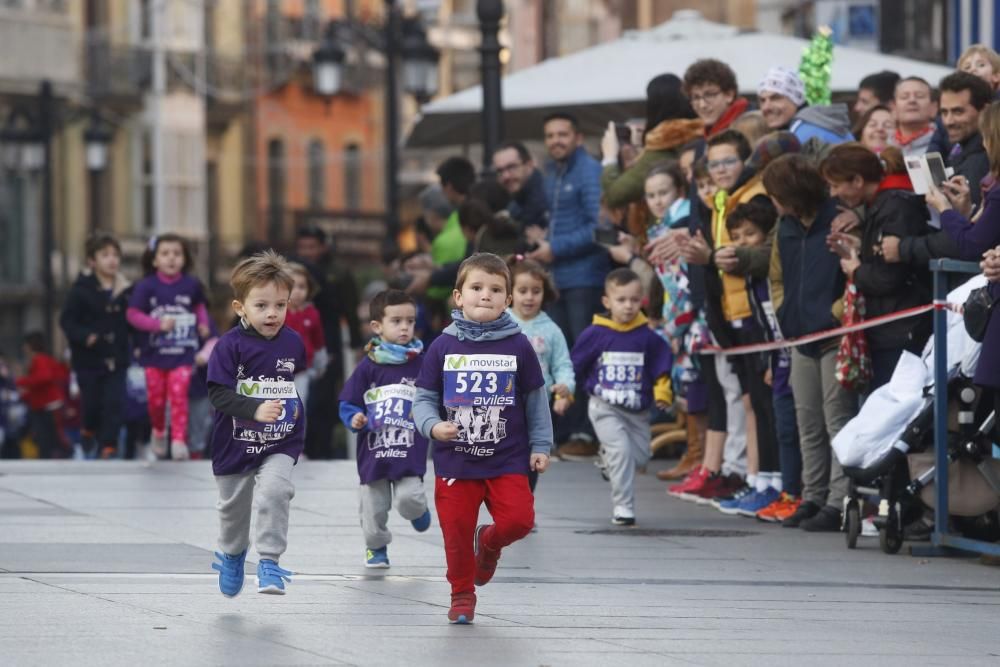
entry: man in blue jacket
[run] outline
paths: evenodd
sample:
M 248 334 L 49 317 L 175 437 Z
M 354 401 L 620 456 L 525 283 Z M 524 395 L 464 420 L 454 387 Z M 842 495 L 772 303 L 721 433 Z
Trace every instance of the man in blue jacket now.
M 549 225 L 546 231 L 533 226 L 526 230 L 527 241 L 538 245 L 528 256 L 551 267 L 560 298 L 548 307 L 548 314 L 562 330 L 570 347 L 583 330 L 591 324 L 593 315 L 601 311 L 604 280 L 612 267 L 607 251 L 593 240 L 599 217 L 601 193 L 600 179 L 602 169 L 600 163 L 586 152 L 577 119 L 568 113 L 558 112 L 546 117 L 543 124 L 545 146 L 551 159 L 544 169 L 544 186 L 549 208 Z M 593 455 L 597 448 L 584 410 L 576 406 L 587 406 L 582 394 L 566 416 L 556 423 L 556 443 L 561 442 L 569 432 L 569 441 L 559 447 L 556 454 L 564 458 Z

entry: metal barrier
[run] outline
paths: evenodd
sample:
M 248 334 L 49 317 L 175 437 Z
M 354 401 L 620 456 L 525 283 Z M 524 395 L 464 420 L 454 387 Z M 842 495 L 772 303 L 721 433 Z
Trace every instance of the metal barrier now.
M 996 556 L 1000 556 L 1000 543 L 990 543 L 949 533 L 949 502 L 948 473 L 949 463 L 948 440 L 948 398 L 947 394 L 948 374 L 947 351 L 947 310 L 939 307 L 933 313 L 934 335 L 934 388 L 935 495 L 935 524 L 930 547 L 911 546 L 911 554 L 917 556 L 940 556 L 961 555 L 956 552 L 971 552 Z M 933 274 L 934 303 L 942 304 L 946 301 L 948 292 L 947 274 L 951 273 L 978 274 L 981 270 L 978 263 L 944 259 L 930 261 L 930 269 Z

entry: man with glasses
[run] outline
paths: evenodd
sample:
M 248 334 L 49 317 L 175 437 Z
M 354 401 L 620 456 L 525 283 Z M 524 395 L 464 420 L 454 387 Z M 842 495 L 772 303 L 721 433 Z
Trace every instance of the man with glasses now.
M 751 108 L 748 99 L 738 96 L 738 88 L 735 74 L 731 68 L 723 62 L 713 59 L 703 59 L 695 62 L 684 73 L 684 89 L 695 112 L 704 124 L 706 139 L 715 136 L 729 127 L 734 120 Z
M 499 147 L 493 154 L 493 165 L 498 180 L 502 187 L 512 196 L 507 209 L 512 218 L 520 223 L 522 229 L 537 228 L 535 233 L 548 227 L 549 209 L 546 198 L 542 173 L 536 167 L 531 155 L 525 146 L 519 142 L 507 142 Z

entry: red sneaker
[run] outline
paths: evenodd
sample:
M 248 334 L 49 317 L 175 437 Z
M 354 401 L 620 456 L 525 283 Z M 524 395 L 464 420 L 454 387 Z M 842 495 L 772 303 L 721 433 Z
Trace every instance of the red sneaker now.
M 709 504 L 713 499 L 720 498 L 725 498 L 732 495 L 744 485 L 743 481 L 738 475 L 732 474 L 724 476 L 720 473 L 716 473 L 709 476 L 702 488 L 684 499 L 692 500 L 699 504 Z
M 668 495 L 679 498 L 684 498 L 686 493 L 703 485 L 709 474 L 708 470 L 700 466 L 688 474 L 686 478 L 679 483 L 668 486 L 667 491 Z
M 475 532 L 474 537 L 475 568 L 474 581 L 476 586 L 484 586 L 491 580 L 497 567 L 500 555 L 500 551 L 488 550 L 481 542 L 483 532 L 490 526 L 484 524 L 478 526 Z
M 469 592 L 465 593 L 453 593 L 451 599 L 451 606 L 448 615 L 449 621 L 454 624 L 468 624 L 473 623 L 476 603 L 476 594 Z

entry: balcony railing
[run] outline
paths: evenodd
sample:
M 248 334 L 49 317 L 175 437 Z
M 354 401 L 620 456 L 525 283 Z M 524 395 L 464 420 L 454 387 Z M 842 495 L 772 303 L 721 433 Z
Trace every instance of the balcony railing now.
M 33 92 L 40 80 L 50 80 L 58 87 L 80 84 L 82 73 L 76 50 L 76 40 L 71 22 L 65 16 L 6 10 L 1 10 L 0 15 L 0 84 L 8 91 L 17 92 L 20 87 Z
M 88 92 L 95 97 L 107 97 L 128 98 L 141 96 L 149 87 L 151 80 L 151 57 L 147 50 L 131 45 L 113 44 L 105 38 L 90 38 L 85 45 L 85 56 Z

